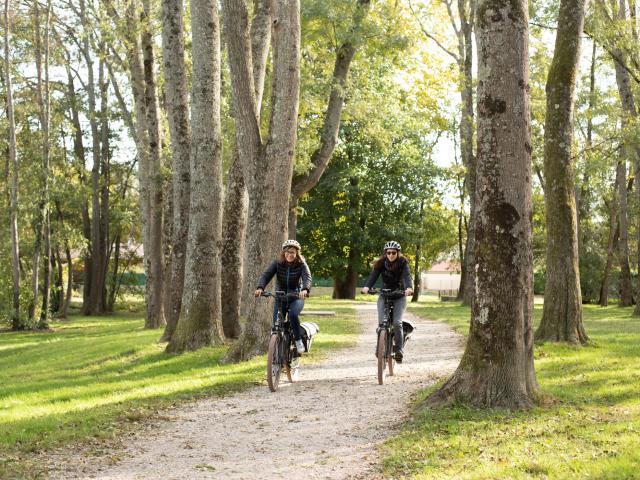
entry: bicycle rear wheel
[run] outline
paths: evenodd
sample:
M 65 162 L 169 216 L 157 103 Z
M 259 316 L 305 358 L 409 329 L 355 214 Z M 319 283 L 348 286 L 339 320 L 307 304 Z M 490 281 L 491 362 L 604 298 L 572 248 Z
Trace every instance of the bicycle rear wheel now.
M 267 363 L 267 379 L 269 388 L 273 393 L 278 389 L 281 370 L 281 361 L 279 353 L 280 349 L 279 350 L 280 336 L 274 332 L 270 338 L 268 350 Z
M 384 328 L 380 330 L 378 337 L 377 354 L 378 380 L 378 382 L 381 386 L 384 382 L 384 375 L 386 360 L 385 355 L 387 332 Z

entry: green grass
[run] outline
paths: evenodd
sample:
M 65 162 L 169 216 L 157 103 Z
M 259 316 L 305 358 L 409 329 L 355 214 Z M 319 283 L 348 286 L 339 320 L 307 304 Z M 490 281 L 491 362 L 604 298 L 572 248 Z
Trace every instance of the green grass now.
M 225 395 L 258 384 L 265 384 L 265 356 L 241 364 L 223 365 L 219 363 L 228 347 L 207 348 L 180 355 L 164 354 L 164 344 L 157 343 L 162 330 L 145 330 L 141 313 L 131 312 L 105 317 L 93 318 L 74 316 L 68 322 L 53 321 L 51 332 L 0 333 L 0 465 L 0 478 L 13 478 L 23 467 L 28 473 L 28 453 L 78 441 L 115 438 L 138 421 L 154 415 L 163 407 L 205 396 Z M 341 348 L 354 344 L 360 329 L 350 305 L 311 299 L 305 309 L 328 309 L 337 311 L 336 317 L 303 317 L 303 321 L 314 321 L 320 325 L 320 333 L 314 340 L 312 351 L 303 361 L 303 366 L 320 358 L 332 349 Z
M 417 400 L 411 421 L 398 435 L 383 446 L 385 475 L 391 478 L 442 479 L 640 479 L 640 318 L 631 316 L 632 308 L 586 306 L 584 310 L 585 326 L 594 344 L 582 348 L 548 343 L 536 346 L 535 363 L 538 381 L 543 391 L 555 400 L 551 405 L 522 412 L 495 410 L 484 411 L 461 406 L 434 410 L 422 407 L 421 402 L 434 388 L 423 391 Z M 448 322 L 458 331 L 465 334 L 468 330 L 469 310 L 456 304 L 428 302 L 410 307 L 423 317 Z M 541 315 L 541 306 L 536 305 L 536 319 Z

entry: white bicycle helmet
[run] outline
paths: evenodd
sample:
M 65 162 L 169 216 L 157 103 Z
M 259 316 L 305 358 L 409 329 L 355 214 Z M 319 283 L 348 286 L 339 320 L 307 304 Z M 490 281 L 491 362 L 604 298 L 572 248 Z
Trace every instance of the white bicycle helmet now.
M 386 253 L 386 250 L 391 249 L 395 249 L 399 251 L 401 250 L 401 246 L 398 242 L 394 241 L 388 241 L 384 246 L 384 250 Z
M 282 250 L 284 250 L 289 247 L 293 247 L 297 249 L 299 252 L 301 249 L 300 243 L 293 239 L 288 239 L 290 240 L 286 240 L 282 245 Z

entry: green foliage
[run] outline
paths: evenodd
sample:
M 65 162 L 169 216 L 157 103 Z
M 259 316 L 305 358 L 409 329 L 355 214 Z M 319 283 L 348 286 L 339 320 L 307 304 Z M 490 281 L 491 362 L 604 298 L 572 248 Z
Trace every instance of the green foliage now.
M 341 143 L 337 148 L 332 161 L 316 188 L 300 204 L 305 214 L 299 219 L 298 237 L 305 246 L 306 256 L 316 276 L 342 278 L 348 266 L 361 275 L 365 275 L 370 268 L 370 263 L 379 253 L 384 242 L 392 238 L 405 244 L 404 252 L 414 253 L 417 242 L 425 243 L 425 252 L 431 259 L 451 237 L 453 215 L 440 203 L 437 187 L 439 171 L 430 160 L 430 145 L 418 131 L 401 130 L 392 139 L 388 148 L 380 140 L 365 135 L 366 129 L 358 122 L 344 122 L 341 131 Z
M 537 377 L 544 392 L 552 397 L 550 404 L 522 412 L 509 412 L 501 410 L 478 410 L 462 406 L 432 410 L 419 404 L 435 386 L 421 393 L 410 422 L 398 436 L 385 444 L 384 475 L 394 478 L 408 477 L 421 479 L 442 478 L 476 479 L 485 478 L 541 479 L 546 478 L 563 479 L 584 478 L 631 479 L 638 478 L 640 413 L 640 383 L 636 380 L 640 374 L 640 319 L 630 316 L 632 309 L 588 307 L 584 310 L 585 326 L 595 344 L 582 349 L 562 344 L 544 344 L 536 347 L 535 358 Z M 420 315 L 450 323 L 462 334 L 468 331 L 469 309 L 464 307 L 421 302 L 415 310 Z M 542 310 L 538 305 L 535 316 L 539 319 Z

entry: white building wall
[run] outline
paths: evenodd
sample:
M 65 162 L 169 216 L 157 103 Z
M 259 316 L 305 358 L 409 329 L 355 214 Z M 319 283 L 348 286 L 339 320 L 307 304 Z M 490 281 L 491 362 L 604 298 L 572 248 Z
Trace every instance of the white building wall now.
M 461 276 L 459 273 L 446 273 L 422 273 L 421 283 L 422 283 L 422 291 L 444 291 L 457 290 L 459 289 Z

